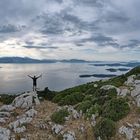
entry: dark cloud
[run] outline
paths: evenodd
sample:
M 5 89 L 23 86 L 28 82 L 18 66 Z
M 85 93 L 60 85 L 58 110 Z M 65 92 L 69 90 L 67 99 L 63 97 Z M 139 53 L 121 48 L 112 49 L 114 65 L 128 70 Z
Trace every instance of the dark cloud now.
M 27 45 L 23 46 L 22 47 L 30 49 L 34 49 L 32 48 L 37 49 L 57 49 L 59 47 L 55 47 L 51 46 L 53 47 L 40 46 Z
M 5 25 L 1 25 L 0 28 L 0 33 L 5 33 L 3 34 L 8 33 L 19 32 L 20 31 L 24 28 L 26 27 L 24 26 L 16 26 L 9 24 Z

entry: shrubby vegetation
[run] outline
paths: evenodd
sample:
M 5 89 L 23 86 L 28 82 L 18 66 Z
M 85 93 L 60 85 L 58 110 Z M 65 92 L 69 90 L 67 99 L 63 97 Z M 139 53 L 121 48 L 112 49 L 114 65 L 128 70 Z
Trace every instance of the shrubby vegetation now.
M 2 102 L 4 104 L 11 104 L 14 99 L 15 99 L 16 95 L 13 95 L 4 94 L 0 95 L 0 102 Z
M 74 105 L 80 102 L 84 99 L 84 95 L 80 93 L 76 93 L 78 92 L 74 93 L 70 94 L 72 95 L 68 95 L 61 99 L 58 103 L 60 105 Z
M 57 111 L 52 114 L 51 119 L 52 121 L 58 124 L 64 124 L 65 122 L 65 117 L 68 117 L 69 113 L 67 110 L 68 109 L 62 109 L 58 111 Z
M 94 133 L 96 138 L 100 136 L 101 139 L 104 140 L 108 140 L 113 136 L 114 136 L 116 132 L 116 128 L 115 124 L 111 119 L 103 118 L 96 124 L 96 125 L 94 129 Z
M 107 103 L 106 104 L 103 109 L 102 115 L 105 117 L 109 118 L 115 121 L 117 121 L 121 119 L 129 113 L 130 109 L 129 105 L 128 104 L 124 98 L 119 98 L 117 99 L 113 99 L 111 100 Z
M 84 101 L 78 104 L 76 108 L 78 111 L 82 111 L 82 113 L 86 113 L 87 110 L 91 107 L 92 107 L 92 102 L 87 100 L 88 101 Z
M 43 91 L 37 91 L 38 96 L 39 98 L 42 97 L 42 98 L 47 100 L 51 100 L 55 97 L 56 93 L 57 92 L 51 91 L 49 90 L 47 86 Z
M 85 115 L 86 118 L 91 118 L 93 114 L 95 114 L 99 116 L 101 113 L 101 106 L 97 104 L 96 104 L 92 106 L 87 110 L 87 111 Z

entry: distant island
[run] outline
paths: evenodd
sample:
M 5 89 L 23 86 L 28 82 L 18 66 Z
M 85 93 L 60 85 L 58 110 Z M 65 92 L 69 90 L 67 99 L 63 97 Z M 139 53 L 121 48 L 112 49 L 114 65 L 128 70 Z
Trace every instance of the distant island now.
M 104 78 L 109 78 L 117 76 L 118 75 L 112 74 L 94 74 L 90 75 L 79 75 L 80 78 L 86 78 L 91 77 Z
M 89 65 L 98 66 L 104 66 L 117 67 L 123 66 L 128 67 L 133 67 L 140 66 L 140 62 L 128 62 L 120 63 L 122 62 L 118 63 L 109 63 L 95 64 L 91 64 Z
M 116 69 L 114 68 L 110 68 L 105 70 L 112 72 L 123 71 L 128 71 L 130 69 L 124 68 L 120 68 Z

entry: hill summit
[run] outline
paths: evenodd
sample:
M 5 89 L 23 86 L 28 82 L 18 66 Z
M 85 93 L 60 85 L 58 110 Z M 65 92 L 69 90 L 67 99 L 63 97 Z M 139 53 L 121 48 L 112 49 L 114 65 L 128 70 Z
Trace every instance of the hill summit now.
M 0 139 L 3 140 L 69 140 L 129 140 L 133 139 L 138 140 L 140 139 L 140 77 L 140 66 L 137 66 L 126 74 L 115 77 L 108 80 L 103 80 L 92 82 L 82 85 L 71 88 L 58 92 L 50 91 L 47 87 L 42 91 L 34 92 L 30 92 L 24 93 L 20 95 L 0 95 Z

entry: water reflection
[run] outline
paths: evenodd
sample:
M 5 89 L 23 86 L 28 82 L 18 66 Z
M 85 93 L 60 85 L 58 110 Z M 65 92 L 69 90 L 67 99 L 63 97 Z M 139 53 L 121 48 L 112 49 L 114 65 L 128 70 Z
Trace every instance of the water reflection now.
M 62 90 L 66 88 L 73 87 L 73 86 L 89 82 L 90 81 L 94 81 L 100 79 L 98 78 L 93 77 L 87 78 L 80 78 L 79 75 L 86 74 L 106 74 L 111 72 L 106 71 L 107 66 L 101 67 L 92 66 L 88 64 L 84 63 L 80 64 L 62 63 L 54 63 L 52 64 L 0 64 L 1 69 L 0 70 L 0 80 L 1 78 L 0 85 L 0 93 L 15 93 L 27 91 L 32 90 L 32 80 L 26 75 L 38 75 L 42 74 L 43 75 L 41 79 L 38 79 L 38 86 L 41 90 L 45 87 L 49 87 L 49 89 L 54 90 L 58 90 L 56 91 Z M 123 72 L 117 72 L 117 74 L 121 74 Z

